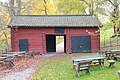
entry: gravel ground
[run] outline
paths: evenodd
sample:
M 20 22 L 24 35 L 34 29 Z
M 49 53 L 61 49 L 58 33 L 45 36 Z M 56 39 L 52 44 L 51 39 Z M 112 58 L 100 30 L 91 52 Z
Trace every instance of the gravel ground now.
M 0 80 L 28 80 L 31 75 L 35 72 L 35 69 L 33 68 L 28 68 L 28 69 L 18 72 L 11 73 L 6 76 L 2 78 L 0 78 Z
M 9 70 L 4 70 L 0 71 L 0 80 L 30 80 L 30 79 L 32 75 L 35 71 L 37 67 L 37 66 L 41 61 L 45 60 L 49 60 L 49 59 L 54 57 L 55 56 L 57 55 L 55 54 L 45 54 L 41 56 L 37 56 L 37 55 L 33 58 L 26 58 L 19 60 L 21 61 L 17 61 L 13 62 L 15 63 L 15 67 L 14 65 L 13 69 Z

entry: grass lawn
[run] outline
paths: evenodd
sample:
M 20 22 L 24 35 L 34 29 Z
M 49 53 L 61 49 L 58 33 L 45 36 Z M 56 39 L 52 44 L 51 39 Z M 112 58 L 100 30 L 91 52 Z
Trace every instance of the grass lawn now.
M 109 67 L 109 63 L 108 63 L 106 59 L 105 61 L 105 66 L 101 69 L 98 68 L 100 67 L 92 67 L 91 70 L 91 74 L 85 74 L 85 72 L 83 71 L 81 71 L 81 75 L 80 77 L 76 77 L 75 75 L 75 71 L 72 66 L 72 62 L 71 58 L 77 56 L 87 56 L 98 55 L 94 53 L 87 54 L 85 53 L 83 54 L 60 54 L 54 58 L 50 60 L 44 61 L 40 64 L 36 72 L 33 76 L 33 79 L 31 80 L 120 80 L 117 73 L 117 70 L 120 70 L 120 59 L 118 62 L 117 60 L 114 68 L 109 68 L 108 65 Z

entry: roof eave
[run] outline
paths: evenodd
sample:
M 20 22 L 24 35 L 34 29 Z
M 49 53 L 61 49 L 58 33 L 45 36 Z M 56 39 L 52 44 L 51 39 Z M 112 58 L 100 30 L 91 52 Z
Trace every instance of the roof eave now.
M 73 28 L 71 27 L 78 28 L 84 28 L 97 27 L 101 27 L 99 26 L 14 26 L 8 25 L 8 28 L 49 28 L 62 27 L 66 28 L 70 27 Z

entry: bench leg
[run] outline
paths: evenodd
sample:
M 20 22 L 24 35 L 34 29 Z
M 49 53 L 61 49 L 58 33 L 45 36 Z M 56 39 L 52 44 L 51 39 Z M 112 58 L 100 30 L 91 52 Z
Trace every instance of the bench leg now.
M 120 74 L 118 74 L 118 75 L 120 79 Z
M 114 60 L 117 60 L 116 56 L 115 58 L 114 56 Z
M 9 60 L 10 61 L 6 61 L 6 69 L 11 69 L 14 65 L 13 61 Z
M 87 69 L 86 72 L 86 74 L 90 74 L 90 69 Z
M 109 66 L 110 68 L 111 66 L 111 62 Z
M 120 79 L 120 72 L 118 72 L 118 75 Z
M 100 59 L 98 59 L 99 65 L 100 70 L 102 67 L 102 60 Z
M 77 68 L 76 67 L 76 64 L 73 64 L 73 69 Z
M 109 67 L 114 67 L 114 63 L 110 63 Z
M 74 67 L 76 74 L 77 77 L 80 77 L 80 75 L 77 68 L 76 69 L 76 65 L 74 65 Z

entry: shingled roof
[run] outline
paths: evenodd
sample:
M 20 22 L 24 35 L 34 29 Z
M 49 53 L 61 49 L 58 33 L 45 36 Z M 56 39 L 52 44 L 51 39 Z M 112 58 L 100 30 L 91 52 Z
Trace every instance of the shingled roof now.
M 101 22 L 98 20 L 97 16 L 93 15 L 94 16 L 90 15 L 17 15 L 12 19 L 11 19 L 10 23 L 7 25 L 10 27 L 96 27 L 101 26 Z

